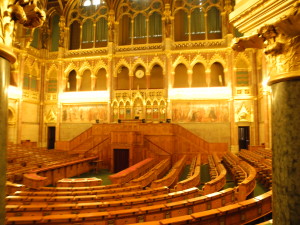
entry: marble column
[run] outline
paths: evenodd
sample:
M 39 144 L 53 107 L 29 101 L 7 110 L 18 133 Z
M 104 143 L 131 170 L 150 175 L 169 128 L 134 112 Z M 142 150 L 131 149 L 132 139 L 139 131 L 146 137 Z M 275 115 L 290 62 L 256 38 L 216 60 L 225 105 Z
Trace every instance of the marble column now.
M 295 79 L 272 84 L 272 129 L 273 169 L 273 223 L 277 225 L 281 225 L 285 224 L 296 225 L 300 223 L 300 103 L 300 80 Z
M 7 59 L 0 57 L 0 102 L 1 100 L 0 109 L 0 208 L 0 225 L 4 225 L 5 223 L 5 208 L 6 186 L 6 159 L 7 139 L 7 127 L 8 105 L 8 95 L 7 91 L 8 91 L 10 68 L 10 63 Z

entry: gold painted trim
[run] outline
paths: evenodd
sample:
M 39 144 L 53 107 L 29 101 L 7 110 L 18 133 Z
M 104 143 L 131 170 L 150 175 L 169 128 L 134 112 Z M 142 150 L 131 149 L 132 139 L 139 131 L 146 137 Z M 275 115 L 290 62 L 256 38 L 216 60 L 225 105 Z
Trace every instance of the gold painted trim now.
M 268 84 L 269 85 L 276 84 L 274 83 L 282 82 L 290 80 L 299 80 L 300 78 L 300 71 L 293 71 L 295 72 L 291 72 L 283 73 L 271 76 L 269 81 Z
M 16 57 L 14 53 L 12 51 L 12 47 L 9 47 L 1 43 L 0 44 L 0 57 L 2 57 L 9 61 L 11 63 L 15 63 L 16 59 Z

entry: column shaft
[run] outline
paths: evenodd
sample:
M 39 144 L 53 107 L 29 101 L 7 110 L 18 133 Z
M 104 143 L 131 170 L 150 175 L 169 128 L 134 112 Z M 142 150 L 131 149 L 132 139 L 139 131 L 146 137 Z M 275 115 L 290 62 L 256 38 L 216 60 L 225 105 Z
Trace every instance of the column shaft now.
M 7 94 L 9 82 L 10 72 L 10 62 L 4 58 L 0 57 L 0 102 L 1 100 L 0 109 L 0 225 L 4 225 L 5 223 L 5 208 L 6 186 L 6 163 L 7 135 L 7 126 L 8 104 L 8 94 Z
M 287 224 L 294 225 L 299 224 L 300 218 L 300 165 L 300 140 L 299 136 L 300 132 L 300 80 L 295 80 L 293 81 L 285 81 L 273 84 L 272 87 L 272 129 L 273 169 L 273 217 L 274 225 L 280 225 Z

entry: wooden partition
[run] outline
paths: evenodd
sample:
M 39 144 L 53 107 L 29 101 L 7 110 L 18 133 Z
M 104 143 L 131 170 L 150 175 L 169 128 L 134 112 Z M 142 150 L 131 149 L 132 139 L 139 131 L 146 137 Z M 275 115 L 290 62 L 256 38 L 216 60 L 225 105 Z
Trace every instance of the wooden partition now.
M 165 123 L 161 123 L 157 124 L 153 123 L 122 123 L 118 124 L 95 124 L 90 128 L 78 136 L 68 142 L 56 141 L 56 148 L 65 150 L 74 154 L 84 154 L 84 150 L 86 151 L 86 155 L 98 155 L 103 161 L 104 167 L 110 169 L 112 172 L 112 152 L 114 148 L 129 148 L 132 153 L 131 154 L 129 165 L 131 165 L 150 157 L 172 156 L 172 160 L 176 161 L 183 155 L 187 155 L 187 162 L 190 162 L 197 154 L 201 153 L 202 157 L 201 161 L 204 163 L 207 162 L 207 155 L 213 152 L 217 152 L 220 157 L 228 150 L 228 143 L 209 143 L 193 133 L 177 124 Z M 134 153 L 139 152 L 139 154 Z
M 91 170 L 91 162 L 92 162 L 98 158 L 96 157 L 90 157 L 81 160 L 77 160 L 75 161 L 62 164 L 59 164 L 49 167 L 34 170 L 29 174 L 37 174 L 36 178 L 37 176 L 36 182 L 40 182 L 40 184 L 36 184 L 36 188 L 39 187 L 50 185 L 56 185 L 57 181 L 61 179 L 80 175 L 81 174 L 85 173 Z M 24 174 L 24 178 L 25 178 L 29 175 Z M 48 179 L 40 179 L 40 177 L 43 177 Z M 34 178 L 36 176 L 29 176 Z

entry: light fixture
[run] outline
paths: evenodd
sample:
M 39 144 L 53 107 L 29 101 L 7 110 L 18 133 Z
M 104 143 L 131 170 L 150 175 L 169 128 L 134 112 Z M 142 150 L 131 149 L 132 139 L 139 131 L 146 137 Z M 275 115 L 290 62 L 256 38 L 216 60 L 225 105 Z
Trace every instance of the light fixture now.
M 85 0 L 83 4 L 83 6 L 90 6 L 92 4 L 91 1 L 92 0 Z

